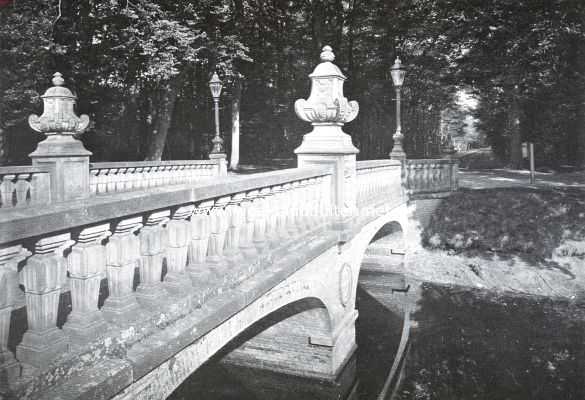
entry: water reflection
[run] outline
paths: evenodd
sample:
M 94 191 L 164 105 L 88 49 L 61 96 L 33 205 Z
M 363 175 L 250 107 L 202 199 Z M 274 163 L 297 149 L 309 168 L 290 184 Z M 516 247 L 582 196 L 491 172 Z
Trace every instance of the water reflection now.
M 239 399 L 243 400 L 286 399 L 320 399 L 378 400 L 394 361 L 401 337 L 405 311 L 410 312 L 413 322 L 410 332 L 409 349 L 404 363 L 400 365 L 384 400 L 431 399 L 450 400 L 469 399 L 568 400 L 585 398 L 585 313 L 583 304 L 568 301 L 490 293 L 485 291 L 423 284 L 418 291 L 415 284 L 410 292 L 402 296 L 380 287 L 368 287 L 367 282 L 358 288 L 358 306 L 360 313 L 357 323 L 358 352 L 341 376 L 333 382 L 306 379 L 247 368 L 221 365 L 218 356 L 201 369 L 174 393 L 172 399 Z

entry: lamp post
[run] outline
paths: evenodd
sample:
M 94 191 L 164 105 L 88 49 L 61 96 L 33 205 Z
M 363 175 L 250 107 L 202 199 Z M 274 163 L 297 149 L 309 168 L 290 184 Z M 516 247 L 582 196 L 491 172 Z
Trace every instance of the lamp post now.
M 402 68 L 401 60 L 397 57 L 394 64 L 391 69 L 391 75 L 396 93 L 396 131 L 393 137 L 394 144 L 391 152 L 389 156 L 391 159 L 402 160 L 406 159 L 406 155 L 403 149 L 402 142 L 404 137 L 401 131 L 401 110 L 400 106 L 401 98 L 401 88 L 403 84 L 406 71 Z
M 210 90 L 213 98 L 214 103 L 215 115 L 215 135 L 212 140 L 213 146 L 210 155 L 217 155 L 211 158 L 218 158 L 217 154 L 218 155 L 223 155 L 223 158 L 225 158 L 224 146 L 224 142 L 220 135 L 219 108 L 219 100 L 222 89 L 222 83 L 217 74 L 215 71 L 209 83 Z

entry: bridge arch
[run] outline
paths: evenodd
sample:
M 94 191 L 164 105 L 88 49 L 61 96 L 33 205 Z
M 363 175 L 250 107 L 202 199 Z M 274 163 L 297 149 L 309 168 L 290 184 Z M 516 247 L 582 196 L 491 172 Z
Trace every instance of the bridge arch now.
M 303 345 L 321 349 L 334 348 L 326 344 L 333 342 L 335 333 L 334 311 L 338 306 L 327 296 L 322 295 L 327 292 L 326 287 L 320 279 L 307 279 L 305 270 L 300 270 L 285 281 L 275 287 L 259 299 L 211 330 L 180 352 L 176 354 L 113 398 L 117 400 L 128 400 L 136 398 L 155 399 L 167 398 L 194 372 L 204 363 L 239 337 L 263 327 L 269 330 L 273 326 L 269 324 L 271 316 L 280 315 L 294 318 L 271 332 L 275 334 L 294 323 L 301 327 L 301 323 L 310 323 L 307 327 L 318 328 L 311 332 L 306 329 L 307 339 Z M 327 375 L 324 368 L 322 372 L 317 370 L 311 376 Z M 301 343 L 297 341 L 299 353 L 303 351 Z M 321 359 L 325 361 L 325 353 L 320 350 Z M 302 317 L 296 317 L 301 313 Z

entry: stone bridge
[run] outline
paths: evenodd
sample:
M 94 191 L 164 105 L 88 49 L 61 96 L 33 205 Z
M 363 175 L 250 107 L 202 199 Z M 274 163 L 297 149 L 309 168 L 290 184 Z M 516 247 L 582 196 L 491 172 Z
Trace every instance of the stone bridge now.
M 418 235 L 409 216 L 409 195 L 413 192 L 449 192 L 455 187 L 456 165 L 448 161 L 427 161 L 405 167 L 405 161 L 385 160 L 356 161 L 357 150 L 341 126 L 358 116 L 358 104 L 343 97 L 343 75 L 333 63 L 333 54 L 327 47 L 312 75 L 312 96 L 295 104 L 296 113 L 314 126 L 297 150 L 298 168 L 243 176 L 227 174 L 222 156 L 206 161 L 141 162 L 89 164 L 89 153 L 74 135 L 84 131 L 88 120 L 73 113 L 74 98 L 58 74 L 46 94 L 44 115 L 30 117 L 31 126 L 48 136 L 31 155 L 32 166 L 1 168 L 0 246 L 0 392 L 4 398 L 51 399 L 161 399 L 167 397 L 190 375 L 221 349 L 230 346 L 225 362 L 333 380 L 355 352 L 356 285 L 366 274 L 370 280 L 402 271 L 410 242 Z M 394 280 L 395 289 L 404 290 L 404 280 Z

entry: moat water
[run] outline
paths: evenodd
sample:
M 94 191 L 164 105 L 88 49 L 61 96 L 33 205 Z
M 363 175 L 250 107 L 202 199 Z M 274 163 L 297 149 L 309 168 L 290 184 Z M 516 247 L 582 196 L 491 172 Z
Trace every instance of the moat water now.
M 416 308 L 411 315 L 413 326 L 404 359 L 384 400 L 430 399 L 451 400 L 467 399 L 512 400 L 585 400 L 585 304 L 561 300 L 491 293 L 479 290 L 423 284 L 418 292 Z M 189 378 L 173 395 L 171 399 L 242 400 L 292 399 L 313 400 L 346 399 L 373 400 L 378 399 L 393 363 L 401 336 L 404 315 L 362 287 L 358 292 L 357 354 L 336 382 L 321 382 L 243 368 L 225 367 L 214 358 Z

